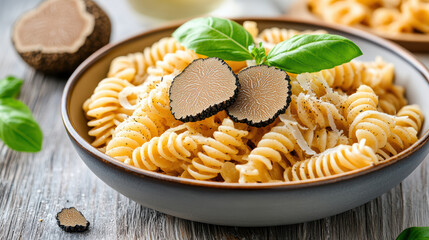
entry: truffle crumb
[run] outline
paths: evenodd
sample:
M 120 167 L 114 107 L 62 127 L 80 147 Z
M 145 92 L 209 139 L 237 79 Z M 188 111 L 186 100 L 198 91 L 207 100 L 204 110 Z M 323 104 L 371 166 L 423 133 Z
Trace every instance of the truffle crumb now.
M 67 232 L 83 232 L 87 230 L 88 230 L 90 224 L 83 215 L 83 214 L 73 207 L 69 207 L 71 208 L 63 208 L 56 216 L 58 226 Z

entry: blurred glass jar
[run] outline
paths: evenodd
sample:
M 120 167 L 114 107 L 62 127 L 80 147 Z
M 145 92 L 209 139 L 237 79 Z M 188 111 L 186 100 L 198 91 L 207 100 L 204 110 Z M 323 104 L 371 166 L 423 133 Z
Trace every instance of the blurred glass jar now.
M 169 20 L 173 20 L 196 17 L 211 12 L 220 6 L 225 0 L 128 0 L 132 8 L 137 12 L 144 15 L 144 16 L 156 19 Z

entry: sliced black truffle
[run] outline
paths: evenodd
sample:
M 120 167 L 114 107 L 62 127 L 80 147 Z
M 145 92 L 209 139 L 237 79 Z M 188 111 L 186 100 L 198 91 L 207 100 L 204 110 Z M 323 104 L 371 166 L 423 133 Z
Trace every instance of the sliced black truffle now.
M 64 208 L 58 213 L 57 213 L 56 217 L 58 225 L 65 231 L 68 232 L 82 232 L 86 231 L 89 227 L 90 223 L 86 219 L 81 212 L 79 212 L 76 208 L 72 207 L 70 208 Z
M 241 86 L 236 100 L 227 110 L 228 115 L 235 121 L 240 122 L 244 122 L 251 126 L 262 127 L 272 123 L 279 114 L 284 113 L 291 100 L 291 88 L 289 76 L 286 72 L 277 68 L 264 65 L 259 65 L 246 68 L 237 74 Z
M 171 112 L 176 119 L 185 122 L 192 122 L 202 120 L 211 116 L 227 108 L 236 98 L 239 86 L 238 79 L 229 66 L 222 60 L 218 58 L 207 58 L 205 59 L 199 59 L 195 60 L 190 64 L 178 75 L 174 79 L 169 90 L 170 104 Z

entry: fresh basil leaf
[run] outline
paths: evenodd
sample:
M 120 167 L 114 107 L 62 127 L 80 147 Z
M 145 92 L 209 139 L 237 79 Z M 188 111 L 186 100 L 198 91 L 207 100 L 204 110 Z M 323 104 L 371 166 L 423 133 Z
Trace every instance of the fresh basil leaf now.
M 212 17 L 207 17 L 205 18 L 197 18 L 189 21 L 182 25 L 173 33 L 173 37 L 177 39 L 181 44 L 199 54 L 211 57 L 217 57 L 226 60 L 236 61 L 253 60 L 252 56 L 247 49 L 254 43 L 253 39 L 249 32 L 245 30 L 242 26 L 235 22 L 230 20 Z
M 429 227 L 411 227 L 406 229 L 397 237 L 397 239 L 395 240 L 428 240 L 429 238 Z
M 323 34 L 318 35 L 299 35 L 278 44 L 268 53 L 265 63 L 270 66 L 274 66 L 289 72 L 297 74 L 307 72 L 316 72 L 325 69 L 329 69 L 347 62 L 358 56 L 362 55 L 362 53 L 358 46 L 349 39 L 337 35 Z
M 37 152 L 41 150 L 43 137 L 42 131 L 37 123 L 32 116 L 31 112 L 25 104 L 17 100 L 10 98 L 0 99 L 0 139 L 2 139 L 4 143 L 12 149 L 17 151 L 30 152 Z
M 23 83 L 23 80 L 17 78 L 12 76 L 9 76 L 0 81 L 0 98 L 6 98 L 10 97 L 11 98 L 15 97 L 19 94 L 21 87 Z

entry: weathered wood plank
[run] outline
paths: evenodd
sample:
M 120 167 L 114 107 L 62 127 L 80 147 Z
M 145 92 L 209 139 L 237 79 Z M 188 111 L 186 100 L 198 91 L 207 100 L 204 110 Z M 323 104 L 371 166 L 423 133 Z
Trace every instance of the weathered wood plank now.
M 12 48 L 10 41 L 10 28 L 19 14 L 41 2 L 29 0 L 24 1 L 3 0 L 0 9 L 0 27 L 3 31 L 0 37 L 0 78 L 10 73 L 25 79 L 20 99 L 29 105 L 42 128 L 45 136 L 43 149 L 40 153 L 34 154 L 13 152 L 0 143 L 0 239 L 208 239 L 380 239 L 394 239 L 404 228 L 412 226 L 429 226 L 428 175 L 429 168 L 426 161 L 400 185 L 378 198 L 364 205 L 341 214 L 316 221 L 300 224 L 262 228 L 242 228 L 217 226 L 193 222 L 169 216 L 141 206 L 121 195 L 96 178 L 81 161 L 69 142 L 60 118 L 60 98 L 66 79 L 47 76 L 37 73 L 26 66 Z M 123 1 L 104 0 L 99 1 L 111 17 L 114 25 L 113 39 L 115 41 L 148 28 L 130 18 L 129 9 Z M 54 216 L 61 208 L 74 206 L 84 213 L 91 223 L 90 231 L 80 234 L 71 234 L 63 232 L 57 227 Z M 429 55 L 422 54 L 417 56 L 429 66 Z

